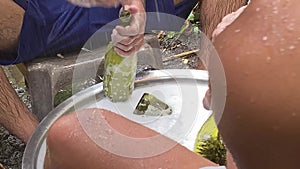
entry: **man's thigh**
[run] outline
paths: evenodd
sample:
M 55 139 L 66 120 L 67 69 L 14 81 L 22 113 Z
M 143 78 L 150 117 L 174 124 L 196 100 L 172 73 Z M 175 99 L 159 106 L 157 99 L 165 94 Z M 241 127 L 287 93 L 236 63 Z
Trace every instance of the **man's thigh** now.
M 18 39 L 21 29 L 23 19 L 24 11 L 24 10 L 11 0 L 1 0 L 0 3 L 0 55 L 0 59 L 2 59 L 2 54 L 5 52 L 9 51 L 9 53 L 12 52 L 16 52 L 18 43 Z

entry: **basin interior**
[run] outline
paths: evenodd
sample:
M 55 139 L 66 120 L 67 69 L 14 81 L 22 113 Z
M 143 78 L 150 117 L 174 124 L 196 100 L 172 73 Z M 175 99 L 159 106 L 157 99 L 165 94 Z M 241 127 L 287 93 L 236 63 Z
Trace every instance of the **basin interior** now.
M 193 151 L 196 138 L 201 127 L 211 114 L 211 112 L 203 108 L 202 104 L 202 100 L 208 87 L 208 83 L 206 78 L 202 79 L 200 78 L 192 79 L 178 79 L 149 81 L 136 86 L 131 97 L 128 101 L 120 103 L 112 103 L 107 98 L 101 97 L 94 97 L 83 104 L 75 105 L 75 109 L 94 108 L 102 108 L 110 110 L 140 124 L 148 127 L 176 141 L 190 150 Z M 133 114 L 135 107 L 144 93 L 150 93 L 166 103 L 173 109 L 172 115 L 156 117 L 137 115 Z M 43 169 L 43 166 L 46 149 L 46 141 L 44 138 L 40 148 L 38 151 L 38 157 L 36 163 L 36 169 Z M 184 126 L 187 128 L 183 131 L 175 124 L 179 122 L 180 126 Z M 190 118 L 184 118 L 190 115 Z M 102 91 L 98 94 L 102 95 Z M 102 87 L 100 84 L 98 87 Z M 177 138 L 179 134 L 180 138 Z

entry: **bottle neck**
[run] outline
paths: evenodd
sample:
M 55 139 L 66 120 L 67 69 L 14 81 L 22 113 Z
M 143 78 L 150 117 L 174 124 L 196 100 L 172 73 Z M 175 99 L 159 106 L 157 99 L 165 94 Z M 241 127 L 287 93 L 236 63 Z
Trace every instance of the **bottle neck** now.
M 130 12 L 131 11 L 126 10 L 122 10 L 120 13 L 119 20 L 120 18 L 119 23 L 120 25 L 124 27 L 128 26 L 128 24 L 129 26 L 132 18 L 132 16 Z

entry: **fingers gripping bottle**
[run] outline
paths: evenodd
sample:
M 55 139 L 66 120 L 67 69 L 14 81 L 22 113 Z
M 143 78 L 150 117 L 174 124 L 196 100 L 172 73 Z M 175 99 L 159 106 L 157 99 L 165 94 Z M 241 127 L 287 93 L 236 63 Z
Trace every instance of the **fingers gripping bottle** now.
M 134 82 L 136 74 L 137 64 L 137 55 L 133 53 L 133 56 L 126 57 L 122 57 L 115 52 L 113 44 L 110 42 L 108 46 L 107 51 L 105 55 L 103 88 L 105 96 L 109 98 L 113 102 L 121 102 L 125 101 L 129 98 L 133 91 L 134 87 Z M 125 27 L 126 26 L 130 25 L 132 15 L 129 11 L 123 10 L 120 14 L 119 20 L 119 24 Z

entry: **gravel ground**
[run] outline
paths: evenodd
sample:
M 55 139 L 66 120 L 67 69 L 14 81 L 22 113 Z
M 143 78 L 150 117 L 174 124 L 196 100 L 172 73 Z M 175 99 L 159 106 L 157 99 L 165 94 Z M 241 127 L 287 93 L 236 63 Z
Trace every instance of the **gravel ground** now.
M 197 68 L 198 58 L 196 54 L 189 54 L 182 56 L 178 58 L 173 58 L 172 56 L 185 52 L 195 50 L 199 48 L 200 44 L 199 37 L 191 34 L 187 35 L 183 34 L 179 37 L 167 38 L 168 32 L 159 32 L 161 49 L 163 52 L 163 64 L 165 69 L 186 69 L 188 68 L 193 69 Z M 21 169 L 22 156 L 25 148 L 25 143 L 24 143 L 14 136 L 10 134 L 7 130 L 0 126 L 0 169 L 1 169 L 1 162 L 6 169 Z M 12 85 L 15 89 L 20 98 L 22 99 L 29 108 L 31 108 L 30 102 L 30 98 L 26 90 L 24 82 L 15 79 L 13 75 L 15 71 L 13 67 L 4 68 Z
M 21 169 L 22 156 L 25 148 L 25 143 L 24 143 L 16 137 L 12 135 L 10 135 L 8 131 L 2 127 L 0 127 L 0 153 L 0 161 L 6 169 Z

